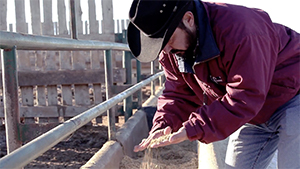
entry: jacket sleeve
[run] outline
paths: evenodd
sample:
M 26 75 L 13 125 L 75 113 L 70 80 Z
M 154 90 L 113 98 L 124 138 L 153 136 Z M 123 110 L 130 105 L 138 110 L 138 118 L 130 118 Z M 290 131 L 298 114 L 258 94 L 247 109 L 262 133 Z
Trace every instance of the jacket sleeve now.
M 184 122 L 184 125 L 187 131 L 187 134 L 190 140 L 194 140 L 198 139 L 202 142 L 207 143 L 224 139 L 239 128 L 239 127 L 248 122 L 255 117 L 263 105 L 267 96 L 271 83 L 276 64 L 277 54 L 276 42 L 276 38 L 273 39 L 266 35 L 250 35 L 242 38 L 237 43 L 231 42 L 225 50 L 222 58 L 222 62 L 225 67 L 227 76 L 226 93 L 224 96 L 219 99 L 212 102 L 212 104 L 203 106 L 199 108 L 191 114 L 188 121 Z
M 162 95 L 158 98 L 157 111 L 154 116 L 153 121 L 153 126 L 150 132 L 151 133 L 159 129 L 166 128 L 164 127 L 170 126 L 173 132 L 178 130 L 179 128 L 183 126 L 183 122 L 188 120 L 190 113 L 195 111 L 201 105 L 198 103 L 201 103 L 199 99 L 186 83 L 182 77 L 181 73 L 177 71 L 176 64 L 170 60 L 172 62 L 164 62 L 165 59 L 169 59 L 170 56 L 166 54 L 161 54 L 160 58 L 160 62 L 164 68 L 165 76 L 166 77 L 165 88 Z

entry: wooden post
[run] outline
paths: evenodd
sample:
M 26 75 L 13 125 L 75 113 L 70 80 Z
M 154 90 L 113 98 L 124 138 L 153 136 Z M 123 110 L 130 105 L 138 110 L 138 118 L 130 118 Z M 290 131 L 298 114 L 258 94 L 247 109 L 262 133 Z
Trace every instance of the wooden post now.
M 58 22 L 59 30 L 58 34 L 61 35 L 68 35 L 67 25 L 66 18 L 66 8 L 65 1 L 61 0 L 59 0 L 57 1 L 58 17 Z
M 40 8 L 40 1 L 38 0 L 30 0 L 31 17 L 32 25 L 32 33 L 37 35 L 41 35 L 42 29 L 41 25 Z
M 76 13 L 75 11 L 76 19 L 76 24 L 77 34 L 83 34 L 83 28 L 82 15 L 82 11 L 81 7 L 80 0 L 75 0 L 75 9 Z
M 0 0 L 0 30 L 8 31 L 7 30 L 7 20 L 6 22 L 7 14 L 7 0 Z
M 112 56 L 112 51 L 110 50 L 105 50 L 104 59 L 105 70 L 105 74 L 106 100 L 107 100 L 112 97 L 112 93 L 113 77 L 113 71 L 111 58 Z M 115 117 L 115 109 L 114 107 L 108 110 L 107 109 L 108 123 L 108 140 L 114 140 L 116 137 Z
M 44 15 L 43 32 L 43 35 L 52 35 L 53 37 L 54 33 L 54 30 L 52 18 L 52 0 L 44 0 L 43 3 L 43 9 L 44 7 L 43 11 Z
M 113 41 L 115 40 L 114 31 L 114 26 L 113 13 L 113 9 L 112 0 L 102 0 L 102 19 L 103 17 L 102 26 L 102 34 L 109 35 L 108 41 Z
M 25 14 L 25 1 L 15 0 L 15 4 L 16 20 L 16 31 L 19 33 L 27 33 L 28 31 L 28 27 L 26 23 Z
M 96 9 L 95 0 L 90 0 L 88 1 L 89 13 L 89 20 L 90 30 L 90 34 L 99 34 L 99 23 L 96 19 Z
M 5 49 L 3 53 L 5 54 L 2 58 L 2 77 L 4 93 L 4 106 L 5 122 L 6 136 L 7 152 L 8 154 L 20 147 L 22 146 L 21 140 L 20 137 L 20 133 L 18 133 L 18 126 L 20 122 L 20 116 L 19 112 L 20 110 L 19 106 L 18 93 L 18 80 L 17 75 L 16 52 L 16 47 L 12 48 L 14 49 Z

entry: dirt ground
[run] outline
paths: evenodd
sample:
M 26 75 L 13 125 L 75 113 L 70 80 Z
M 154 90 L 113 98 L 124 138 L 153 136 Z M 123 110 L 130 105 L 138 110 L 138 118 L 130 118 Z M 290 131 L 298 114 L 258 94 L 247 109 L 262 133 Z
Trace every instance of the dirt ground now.
M 96 126 L 91 126 L 86 125 L 81 128 L 74 133 L 66 139 L 58 144 L 24 167 L 26 169 L 42 169 L 46 168 L 57 169 L 72 169 L 79 168 L 87 162 L 102 146 L 107 140 L 107 126 L 102 125 Z M 5 131 L 4 127 L 1 127 L 0 134 L 0 157 L 2 157 L 6 154 Z

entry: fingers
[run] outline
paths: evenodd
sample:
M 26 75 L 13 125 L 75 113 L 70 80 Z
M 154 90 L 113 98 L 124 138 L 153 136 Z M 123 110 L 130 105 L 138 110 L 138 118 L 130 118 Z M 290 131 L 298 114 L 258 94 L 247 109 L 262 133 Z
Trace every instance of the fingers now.
M 141 143 L 140 144 L 135 146 L 134 148 L 134 152 L 142 151 L 147 148 L 150 143 L 151 140 L 148 138 L 147 139 L 143 139 Z
M 188 139 L 185 128 L 183 127 L 181 128 L 176 132 L 172 134 L 171 135 L 172 130 L 171 127 L 166 127 L 165 129 L 159 130 L 149 135 L 148 138 L 142 140 L 142 142 L 134 147 L 134 152 L 142 151 L 147 148 L 150 145 L 150 149 L 151 148 L 156 148 L 169 145 L 172 144 L 176 144 Z M 152 144 L 151 142 L 152 140 L 160 137 L 168 135 L 171 134 L 170 137 L 164 139 L 153 143 L 152 141 Z
M 170 129 L 167 129 L 166 132 L 165 129 L 161 129 L 163 130 L 159 130 L 149 135 L 148 138 L 142 140 L 142 142 L 140 144 L 135 146 L 134 148 L 134 152 L 142 151 L 148 147 L 151 141 L 152 140 L 161 136 L 164 135 L 165 131 L 166 133 L 168 133 Z
M 150 145 L 150 148 L 156 148 L 166 146 L 172 144 L 172 142 L 170 142 L 170 136 L 169 138 L 158 142 L 154 143 Z
M 156 148 L 165 146 L 173 144 L 176 144 L 186 140 L 188 140 L 188 139 L 185 128 L 183 127 L 181 128 L 176 132 L 171 135 L 170 136 L 169 138 L 160 142 L 158 142 L 150 146 L 152 148 Z M 168 133 L 170 134 L 168 130 L 169 129 L 165 129 L 165 132 L 163 133 Z
M 167 138 L 166 138 L 155 143 L 153 143 L 149 146 L 152 148 L 155 148 L 165 146 L 170 144 L 169 138 L 171 138 L 169 137 Z M 171 127 L 167 126 L 169 127 L 166 127 L 163 131 L 163 135 L 162 135 L 159 137 L 165 136 L 171 134 L 172 130 Z
M 140 144 L 135 146 L 134 148 L 134 152 L 142 151 L 143 150 L 143 146 L 141 145 L 144 145 L 147 139 L 143 139 L 141 143 Z

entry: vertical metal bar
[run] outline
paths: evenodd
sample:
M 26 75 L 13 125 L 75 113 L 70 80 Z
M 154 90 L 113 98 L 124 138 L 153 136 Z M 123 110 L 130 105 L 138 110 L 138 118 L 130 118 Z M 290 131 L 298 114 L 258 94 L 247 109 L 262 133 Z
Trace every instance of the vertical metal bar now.
M 132 84 L 132 68 L 131 59 L 132 57 L 130 52 L 126 51 L 124 52 L 123 53 L 123 68 L 127 69 L 126 70 L 126 84 Z M 128 118 L 132 116 L 132 95 L 128 97 L 124 100 L 125 122 L 126 120 L 127 122 Z
M 19 130 L 20 117 L 19 113 L 18 88 L 17 67 L 16 58 L 16 47 L 11 48 L 13 49 L 4 49 L 3 53 L 2 62 L 2 76 L 4 96 L 4 104 L 5 124 L 6 134 L 7 154 L 8 154 L 20 147 L 22 146 Z
M 141 80 L 141 64 L 137 59 L 136 61 L 136 70 L 137 78 L 137 82 L 138 84 Z M 138 107 L 141 107 L 142 105 L 142 91 L 141 89 L 137 91 L 138 103 Z
M 113 77 L 112 58 L 112 51 L 110 50 L 105 50 L 104 53 L 104 58 L 105 74 L 105 78 L 106 94 L 106 98 L 107 100 L 112 97 L 112 93 Z M 116 136 L 115 117 L 115 109 L 114 107 L 108 110 L 107 109 L 108 125 L 108 139 L 110 140 L 114 140 Z
M 155 95 L 155 81 L 152 81 L 151 84 L 151 95 Z M 155 65 L 154 67 L 154 61 L 152 61 L 151 64 L 151 75 L 155 74 L 154 73 L 154 69 Z
M 71 19 L 70 17 L 71 23 L 71 38 L 74 39 L 78 39 L 77 25 L 76 18 L 75 2 L 75 0 L 70 0 L 70 15 Z
M 122 58 L 123 62 L 123 68 L 127 69 L 126 70 L 126 84 L 131 84 L 132 82 L 132 70 L 131 59 L 132 57 L 130 52 L 126 51 L 124 51 L 123 54 L 123 60 Z M 124 30 L 122 32 L 123 37 L 122 38 L 122 42 L 125 43 L 126 43 L 127 32 L 128 31 Z
M 132 57 L 130 52 L 126 51 L 123 52 L 122 65 L 124 69 L 125 67 L 126 73 L 126 83 L 124 84 L 132 84 L 132 68 L 131 59 Z M 128 97 L 123 101 L 124 103 L 124 109 L 125 115 L 124 113 L 125 119 L 126 122 L 132 115 L 132 95 Z M 125 43 L 126 43 L 127 39 L 126 41 L 127 35 L 127 31 L 123 29 L 122 32 L 122 42 Z

